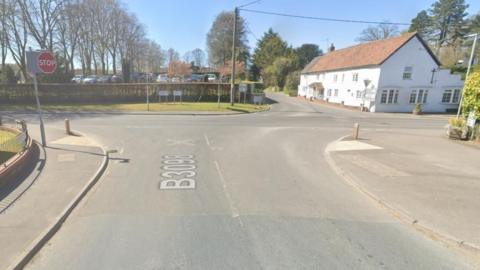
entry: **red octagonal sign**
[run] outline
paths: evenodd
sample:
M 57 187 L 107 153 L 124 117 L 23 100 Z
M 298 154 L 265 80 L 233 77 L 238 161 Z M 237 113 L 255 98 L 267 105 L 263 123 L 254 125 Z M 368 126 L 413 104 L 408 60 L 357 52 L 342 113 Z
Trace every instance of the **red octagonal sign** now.
M 43 73 L 50 74 L 54 72 L 56 68 L 57 65 L 56 60 L 52 52 L 42 52 L 38 57 L 38 58 L 37 62 L 38 66 Z

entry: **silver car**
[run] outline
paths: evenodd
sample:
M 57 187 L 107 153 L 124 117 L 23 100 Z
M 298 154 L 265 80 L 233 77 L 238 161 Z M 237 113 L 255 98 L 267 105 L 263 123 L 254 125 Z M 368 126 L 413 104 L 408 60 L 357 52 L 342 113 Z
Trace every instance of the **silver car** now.
M 84 84 L 93 84 L 97 83 L 98 79 L 98 76 L 94 75 L 90 75 L 90 76 L 85 77 L 82 82 Z

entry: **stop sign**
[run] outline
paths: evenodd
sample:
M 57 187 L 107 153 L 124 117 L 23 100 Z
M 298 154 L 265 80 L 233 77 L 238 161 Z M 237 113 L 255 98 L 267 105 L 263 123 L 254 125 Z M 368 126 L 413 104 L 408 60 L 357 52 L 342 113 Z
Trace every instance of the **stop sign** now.
M 43 52 L 38 55 L 37 63 L 39 68 L 43 73 L 50 74 L 54 72 L 56 68 L 57 65 L 56 60 L 53 54 L 54 53 L 48 52 Z

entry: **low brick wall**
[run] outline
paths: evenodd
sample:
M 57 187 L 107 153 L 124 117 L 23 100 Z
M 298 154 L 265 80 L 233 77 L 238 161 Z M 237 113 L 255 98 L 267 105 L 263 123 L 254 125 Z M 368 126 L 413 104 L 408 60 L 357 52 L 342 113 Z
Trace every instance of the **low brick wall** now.
M 35 164 L 36 158 L 38 157 L 39 151 L 38 147 L 29 136 L 28 138 L 27 144 L 24 150 L 18 153 L 2 164 L 0 164 L 0 187 L 12 181 L 14 181 L 28 174 L 31 170 Z M 10 128 L 0 127 L 0 129 L 6 129 L 10 131 L 20 133 L 20 131 Z
M 101 103 L 124 102 L 143 102 L 146 98 L 146 89 L 149 88 L 151 100 L 158 100 L 158 90 L 183 90 L 183 101 L 216 101 L 218 92 L 220 90 L 221 100 L 226 101 L 229 99 L 230 87 L 229 83 L 133 83 L 126 84 L 93 84 L 89 85 L 77 84 L 39 84 L 39 92 L 40 102 L 48 104 L 73 103 Z M 0 84 L 0 104 L 35 104 L 33 85 L 29 84 L 8 85 Z M 235 96 L 239 97 L 238 84 L 236 86 Z M 246 97 L 250 100 L 250 93 Z

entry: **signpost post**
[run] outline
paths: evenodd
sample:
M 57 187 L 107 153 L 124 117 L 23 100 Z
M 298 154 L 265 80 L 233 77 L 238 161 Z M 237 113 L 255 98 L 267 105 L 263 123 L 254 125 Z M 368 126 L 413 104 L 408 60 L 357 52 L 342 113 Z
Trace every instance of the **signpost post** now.
M 475 135 L 475 126 L 477 119 L 475 117 L 475 113 L 472 111 L 470 111 L 467 120 L 467 128 L 468 126 L 471 130 L 471 137 L 472 141 Z
M 243 93 L 244 97 L 244 103 L 246 103 L 246 98 L 247 88 L 247 84 L 243 83 L 239 84 L 239 89 L 240 93 Z
M 53 73 L 56 69 L 57 65 L 55 57 L 53 53 L 48 51 L 34 51 L 30 50 L 26 52 L 27 72 L 32 76 L 34 85 L 34 90 L 37 108 L 38 115 L 40 124 L 40 129 L 42 145 L 46 147 L 46 140 L 42 112 L 38 94 L 38 88 L 37 75 L 38 73 L 45 74 L 49 74 Z

